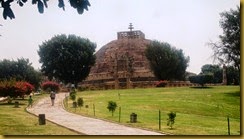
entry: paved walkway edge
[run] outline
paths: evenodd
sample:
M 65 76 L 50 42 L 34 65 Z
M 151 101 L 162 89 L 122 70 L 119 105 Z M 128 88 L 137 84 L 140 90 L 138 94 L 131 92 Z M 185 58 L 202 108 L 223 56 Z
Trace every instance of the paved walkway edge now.
M 47 119 L 45 120 L 54 124 L 67 129 L 77 133 L 81 135 L 87 135 L 85 134 L 75 130 L 68 127 L 66 127 L 62 125 L 55 122 L 51 121 Z M 32 113 L 27 110 L 29 108 L 26 107 L 25 109 L 27 113 L 28 113 L 36 117 L 37 117 L 37 121 L 38 121 L 39 115 Z
M 132 127 L 114 122 L 106 121 L 102 119 L 88 117 L 79 115 L 72 113 L 69 112 L 65 110 L 63 101 L 67 95 L 67 93 L 58 93 L 56 96 L 55 105 L 51 107 L 51 102 L 48 97 L 43 98 L 38 101 L 30 108 L 26 108 L 27 112 L 37 116 L 37 118 L 39 114 L 45 114 L 46 116 L 46 120 L 47 120 L 53 123 L 66 128 L 72 131 L 74 131 L 82 135 L 166 135 L 161 133 L 144 129 Z

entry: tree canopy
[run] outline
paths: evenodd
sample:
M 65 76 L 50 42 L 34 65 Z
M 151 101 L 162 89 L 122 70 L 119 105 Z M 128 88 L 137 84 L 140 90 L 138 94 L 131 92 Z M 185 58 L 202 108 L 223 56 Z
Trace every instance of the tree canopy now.
M 152 41 L 148 46 L 146 50 L 146 56 L 150 63 L 150 66 L 156 77 L 160 80 L 183 80 L 185 79 L 186 69 L 188 65 L 189 59 L 189 57 L 186 57 L 181 49 L 177 49 L 169 44 L 164 42 L 154 41 Z
M 220 13 L 221 18 L 220 23 L 220 25 L 223 30 L 223 35 L 219 35 L 220 42 L 212 42 L 208 43 L 212 48 L 214 52 L 214 56 L 216 60 L 217 58 L 221 63 L 222 64 L 227 64 L 227 63 L 232 65 L 238 69 L 240 72 L 240 53 L 241 55 L 240 48 L 240 30 L 241 32 L 240 25 L 240 8 L 238 5 L 236 10 L 230 9 L 230 11 L 227 11 Z
M 39 47 L 39 49 L 38 53 L 40 57 L 40 63 L 42 63 L 41 70 L 50 80 L 54 78 L 64 82 L 65 83 L 72 83 L 76 85 L 77 85 L 77 83 L 85 79 L 88 75 L 90 71 L 91 66 L 95 64 L 95 57 L 96 59 L 94 52 L 95 52 L 96 44 L 87 39 L 82 38 L 74 35 L 69 35 L 67 36 L 63 34 L 62 35 L 58 35 L 53 37 L 49 40 L 42 43 Z
M 35 70 L 31 65 L 31 63 L 29 63 L 29 59 L 20 58 L 22 59 L 17 59 L 17 61 L 4 59 L 5 60 L 0 60 L 0 80 L 8 80 L 12 78 L 16 79 L 18 81 L 26 81 L 32 84 L 36 87 L 38 87 L 41 80 L 41 73 Z
M 1 7 L 3 8 L 3 18 L 6 20 L 8 16 L 10 19 L 14 19 L 15 17 L 14 13 L 11 7 L 11 5 L 14 1 L 15 2 L 21 7 L 23 7 L 26 2 L 28 2 L 28 0 L 0 0 Z M 78 13 L 81 14 L 84 12 L 84 9 L 88 11 L 88 6 L 90 6 L 90 4 L 89 0 L 69 0 L 70 6 L 77 10 Z M 48 1 L 50 0 L 32 0 L 32 5 L 37 5 L 37 6 L 39 13 L 44 13 L 44 9 L 47 8 L 48 8 Z M 65 9 L 65 5 L 64 0 L 58 0 L 58 7 L 63 9 L 64 11 Z

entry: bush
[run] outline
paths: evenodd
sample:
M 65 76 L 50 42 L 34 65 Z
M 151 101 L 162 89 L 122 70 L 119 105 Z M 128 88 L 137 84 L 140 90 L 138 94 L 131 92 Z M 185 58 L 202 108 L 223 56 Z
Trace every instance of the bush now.
M 70 94 L 70 99 L 74 102 L 76 99 L 76 91 L 74 89 Z
M 77 108 L 77 102 L 75 101 L 71 104 L 73 104 L 73 108 Z
M 23 98 L 25 94 L 26 95 L 30 95 L 30 93 L 34 90 L 34 86 L 27 82 L 21 82 L 23 81 L 19 82 L 16 82 L 15 87 L 16 90 L 15 91 L 17 96 L 19 96 Z
M 175 121 L 176 113 L 175 112 L 171 112 L 167 114 L 168 116 L 167 122 L 167 126 L 170 126 L 171 130 Z
M 9 80 L 5 80 L 0 82 L 0 96 L 3 97 L 7 97 L 7 96 L 11 98 L 15 98 L 20 97 L 24 98 L 25 95 L 29 95 L 34 89 L 34 86 L 27 82 L 23 81 L 16 81 L 15 79 L 11 79 Z
M 15 79 L 12 79 L 8 80 L 0 81 L 0 95 L 1 97 L 5 97 L 9 96 L 10 97 L 14 97 L 15 95 L 15 87 L 16 81 Z
M 157 88 L 158 87 L 165 87 L 166 86 L 168 82 L 165 80 L 161 80 L 159 81 L 155 84 Z
M 79 97 L 77 100 L 77 105 L 81 108 L 83 106 L 84 102 L 83 98 Z
M 58 92 L 60 89 L 60 87 L 58 83 L 50 81 L 49 81 L 42 83 L 42 85 L 41 86 L 44 91 L 48 92 L 53 91 Z
M 87 90 L 87 87 L 78 86 L 77 90 L 79 91 L 83 91 Z
M 113 115 L 113 114 L 115 110 L 117 107 L 117 106 L 116 102 L 113 101 L 109 101 L 108 104 L 107 109 L 112 112 L 112 117 Z
M 201 85 L 202 87 L 206 84 L 209 83 L 213 83 L 213 75 L 205 74 L 201 74 L 196 76 L 191 76 L 189 77 L 189 81 L 192 83 L 196 83 Z

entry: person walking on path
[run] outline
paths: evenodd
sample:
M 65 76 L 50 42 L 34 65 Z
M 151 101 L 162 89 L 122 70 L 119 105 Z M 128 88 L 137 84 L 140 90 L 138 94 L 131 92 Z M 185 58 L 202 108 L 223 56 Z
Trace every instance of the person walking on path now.
M 54 91 L 51 91 L 50 95 L 52 106 L 54 106 L 55 97 L 56 95 Z

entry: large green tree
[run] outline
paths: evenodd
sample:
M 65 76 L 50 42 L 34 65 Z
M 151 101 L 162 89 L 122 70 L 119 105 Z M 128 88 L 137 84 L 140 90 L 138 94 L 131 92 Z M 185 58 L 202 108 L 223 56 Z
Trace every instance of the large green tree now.
M 208 43 L 212 48 L 214 52 L 214 57 L 220 61 L 222 63 L 221 64 L 225 63 L 231 64 L 240 71 L 240 53 L 241 55 L 240 48 L 240 30 L 241 32 L 240 25 L 240 8 L 241 7 L 237 6 L 237 9 L 233 10 L 234 9 L 230 9 L 230 11 L 227 11 L 220 13 L 221 18 L 220 23 L 220 25 L 223 30 L 223 35 L 219 35 L 220 42 L 212 42 Z
M 20 58 L 22 59 L 17 59 L 17 61 L 4 59 L 5 60 L 0 60 L 0 80 L 8 80 L 12 78 L 14 78 L 18 81 L 26 81 L 32 84 L 36 87 L 38 87 L 41 80 L 41 74 L 40 72 L 35 70 L 32 66 L 28 59 Z
M 19 5 L 21 7 L 23 7 L 26 2 L 28 2 L 28 0 L 0 0 L 1 8 L 3 8 L 3 18 L 6 19 L 7 19 L 8 16 L 10 19 L 14 19 L 15 17 L 14 13 L 11 7 L 11 4 L 15 3 Z M 89 0 L 68 0 L 71 6 L 72 7 L 77 10 L 78 13 L 81 14 L 83 13 L 84 9 L 88 11 L 88 6 L 90 6 Z M 44 9 L 47 8 L 48 8 L 48 4 L 47 4 L 49 0 L 31 0 L 32 4 L 37 6 L 39 13 L 44 13 Z M 58 7 L 63 9 L 64 11 L 65 9 L 65 5 L 64 0 L 58 0 Z
M 148 46 L 146 50 L 146 56 L 150 63 L 150 66 L 153 72 L 158 79 L 163 80 L 185 80 L 186 70 L 189 61 L 189 57 L 186 57 L 181 49 L 177 49 L 169 44 L 164 42 L 154 41 L 152 41 Z
M 54 78 L 64 82 L 65 83 L 72 83 L 76 85 L 77 85 L 77 83 L 85 79 L 88 75 L 90 71 L 91 66 L 95 64 L 95 57 L 96 59 L 94 52 L 95 52 L 96 44 L 87 39 L 82 38 L 78 36 L 73 35 L 69 35 L 67 36 L 63 34 L 62 35 L 58 35 L 53 37 L 49 40 L 44 42 L 39 46 L 39 50 L 38 53 L 40 57 L 40 63 L 42 63 L 41 70 L 49 79 L 53 79 Z

